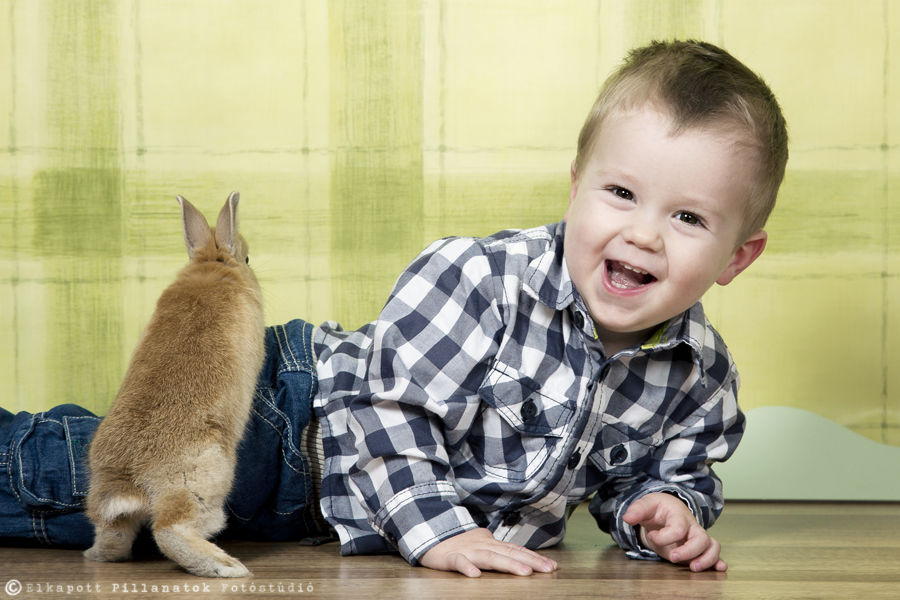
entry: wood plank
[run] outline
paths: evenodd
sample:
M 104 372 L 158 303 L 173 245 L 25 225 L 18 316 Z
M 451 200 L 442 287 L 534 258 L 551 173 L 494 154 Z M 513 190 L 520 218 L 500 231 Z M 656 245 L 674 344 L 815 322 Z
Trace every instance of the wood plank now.
M 76 551 L 29 548 L 0 548 L 0 590 L 13 578 L 23 584 L 20 598 L 105 598 L 176 597 L 231 598 L 237 597 L 378 598 L 401 600 L 484 598 L 519 600 L 526 597 L 635 599 L 684 598 L 748 599 L 861 598 L 900 598 L 900 504 L 812 503 L 731 503 L 712 532 L 724 544 L 723 556 L 729 564 L 728 573 L 693 573 L 685 568 L 665 563 L 629 560 L 596 525 L 584 506 L 573 515 L 565 542 L 543 552 L 561 564 L 558 572 L 523 578 L 489 572 L 476 581 L 454 574 L 412 567 L 397 556 L 339 557 L 337 544 L 309 548 L 290 543 L 222 542 L 222 547 L 242 560 L 255 574 L 244 580 L 217 580 L 194 578 L 150 548 L 141 548 L 133 562 L 116 564 L 92 563 Z

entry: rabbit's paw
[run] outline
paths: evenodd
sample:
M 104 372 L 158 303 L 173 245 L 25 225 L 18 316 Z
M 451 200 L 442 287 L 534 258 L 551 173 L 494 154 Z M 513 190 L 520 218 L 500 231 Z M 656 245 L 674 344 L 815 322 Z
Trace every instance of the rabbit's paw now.
M 99 562 L 118 562 L 131 560 L 132 556 L 132 546 L 137 533 L 129 530 L 121 531 L 111 529 L 101 529 L 96 535 L 94 545 L 84 552 L 84 556 L 89 559 Z
M 219 556 L 214 559 L 204 560 L 193 565 L 183 565 L 187 570 L 193 574 L 201 577 L 220 578 L 238 578 L 251 576 L 252 574 L 241 562 L 226 554 L 225 556 Z
M 237 561 L 235 561 L 236 565 L 231 566 L 221 565 L 216 569 L 216 576 L 226 578 L 238 578 L 251 576 L 252 574 L 244 565 Z
M 119 562 L 131 560 L 132 556 L 130 547 L 126 549 L 105 547 L 100 547 L 99 544 L 96 544 L 83 553 L 85 557 L 91 560 L 99 562 Z

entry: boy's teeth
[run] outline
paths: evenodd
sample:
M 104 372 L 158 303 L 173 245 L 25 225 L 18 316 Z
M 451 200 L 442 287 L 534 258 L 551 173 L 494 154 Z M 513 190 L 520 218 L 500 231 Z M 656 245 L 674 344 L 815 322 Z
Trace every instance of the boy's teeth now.
M 640 274 L 646 275 L 649 273 L 648 272 L 631 266 L 625 263 L 621 263 L 624 268 L 629 270 L 634 271 Z
M 640 287 L 653 281 L 655 279 L 647 272 L 642 270 L 618 261 L 608 261 L 607 266 L 609 281 L 616 287 L 622 289 L 630 289 Z

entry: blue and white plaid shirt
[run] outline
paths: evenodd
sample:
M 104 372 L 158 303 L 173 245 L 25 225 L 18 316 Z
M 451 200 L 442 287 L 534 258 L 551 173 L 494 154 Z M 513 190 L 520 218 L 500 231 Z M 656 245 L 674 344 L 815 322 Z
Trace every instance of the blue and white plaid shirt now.
M 314 408 L 323 428 L 325 460 L 321 497 L 322 512 L 340 535 L 342 555 L 399 550 L 412 564 L 438 542 L 475 527 L 488 527 L 497 539 L 536 549 L 558 544 L 565 534 L 567 510 L 597 492 L 589 507 L 600 527 L 633 557 L 656 558 L 654 553 L 640 547 L 634 529 L 620 519 L 632 501 L 652 491 L 677 493 L 705 528 L 712 525 L 723 506 L 721 484 L 708 465 L 731 456 L 743 433 L 744 419 L 736 400 L 739 378 L 730 354 L 698 304 L 662 326 L 643 346 L 630 348 L 607 360 L 585 307 L 571 281 L 563 258 L 564 223 L 522 231 L 504 231 L 484 239 L 450 238 L 434 242 L 403 272 L 378 320 L 354 332 L 343 332 L 336 323 L 324 323 L 315 335 L 319 388 Z

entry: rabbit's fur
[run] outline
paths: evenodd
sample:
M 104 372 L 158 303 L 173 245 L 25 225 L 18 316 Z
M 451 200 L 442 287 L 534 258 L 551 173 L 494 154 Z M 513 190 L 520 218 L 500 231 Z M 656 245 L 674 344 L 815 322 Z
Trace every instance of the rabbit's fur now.
M 142 525 L 149 522 L 155 541 L 164 554 L 195 575 L 207 577 L 239 577 L 251 575 L 244 565 L 207 540 L 225 526 L 224 503 L 234 476 L 237 446 L 245 429 L 256 382 L 264 359 L 264 325 L 261 294 L 257 280 L 247 263 L 247 245 L 238 232 L 237 210 L 239 195 L 235 191 L 223 207 L 213 230 L 200 212 L 180 196 L 184 236 L 190 260 L 159 299 L 154 314 L 139 339 L 120 390 L 105 419 L 101 423 L 89 448 L 90 487 L 86 513 L 96 527 L 95 543 L 84 555 L 96 561 L 129 561 L 133 543 Z

